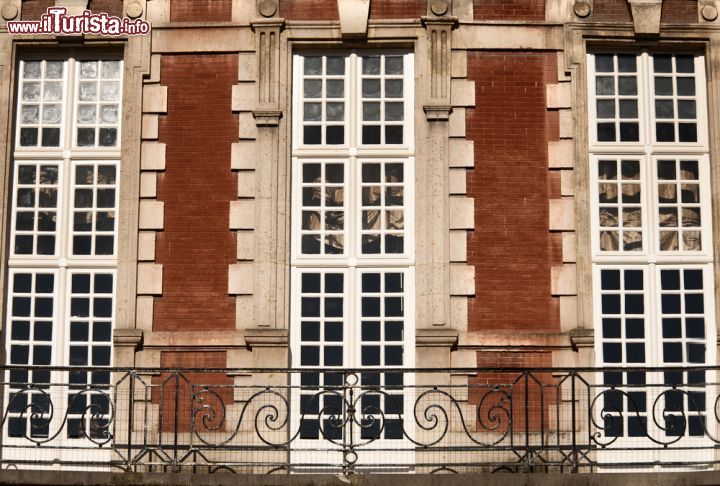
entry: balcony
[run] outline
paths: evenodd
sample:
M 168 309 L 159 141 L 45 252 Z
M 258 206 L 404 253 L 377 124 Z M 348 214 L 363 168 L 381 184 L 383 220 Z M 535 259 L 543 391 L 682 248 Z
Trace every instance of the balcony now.
M 1 463 L 3 469 L 40 469 L 121 472 L 162 472 L 268 474 L 306 473 L 310 474 L 536 472 L 541 473 L 716 470 L 720 461 L 718 367 L 694 368 L 513 369 L 384 369 L 380 370 L 200 369 L 143 369 L 4 367 Z

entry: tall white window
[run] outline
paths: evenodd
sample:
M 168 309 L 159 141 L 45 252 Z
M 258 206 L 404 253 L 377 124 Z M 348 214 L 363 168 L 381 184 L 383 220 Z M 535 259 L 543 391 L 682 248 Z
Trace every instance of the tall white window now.
M 608 366 L 694 366 L 715 364 L 714 283 L 704 57 L 698 54 L 638 53 L 608 54 L 600 52 L 588 55 L 589 126 L 594 307 L 597 364 Z M 605 438 L 655 438 L 662 442 L 703 437 L 710 429 L 712 405 L 702 385 L 712 378 L 701 371 L 669 371 L 661 373 L 635 372 L 606 372 L 600 379 L 617 390 L 604 393 L 604 405 L 608 415 L 603 426 Z M 683 389 L 663 394 L 675 384 L 684 384 Z
M 111 363 L 114 314 L 115 272 L 117 261 L 117 220 L 120 160 L 120 130 L 123 63 L 120 59 L 91 57 L 25 58 L 19 62 L 16 110 L 16 134 L 12 165 L 12 191 L 5 336 L 6 360 L 9 365 L 37 365 L 109 367 Z M 111 373 L 100 371 L 85 371 L 13 370 L 6 377 L 9 383 L 6 398 L 10 413 L 5 429 L 9 442 L 26 440 L 62 442 L 75 439 L 93 440 L 99 443 L 110 439 L 107 421 L 111 407 L 107 394 Z M 25 409 L 31 402 L 34 406 L 32 415 Z
M 408 367 L 414 364 L 413 280 L 414 276 L 413 187 L 414 175 L 413 116 L 413 55 L 405 52 L 358 52 L 325 54 L 298 54 L 294 56 L 293 113 L 292 270 L 291 349 L 293 366 L 305 369 L 327 367 L 368 369 L 357 376 L 360 386 L 390 388 L 389 394 L 366 393 L 359 405 L 367 416 L 386 414 L 384 422 L 370 421 L 356 432 L 358 441 L 403 439 L 400 416 L 407 401 L 401 386 L 413 378 L 402 372 L 386 373 L 382 369 Z M 331 415 L 342 413 L 340 396 L 316 395 L 319 387 L 343 385 L 342 373 L 303 374 L 302 390 L 297 413 L 300 440 L 340 440 L 347 430 L 332 426 Z

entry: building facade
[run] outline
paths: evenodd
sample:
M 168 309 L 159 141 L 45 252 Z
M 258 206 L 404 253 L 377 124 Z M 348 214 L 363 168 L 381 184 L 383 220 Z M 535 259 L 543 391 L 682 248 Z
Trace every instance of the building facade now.
M 543 467 L 572 470 L 638 465 L 649 468 L 713 467 L 716 446 L 717 240 L 719 123 L 718 2 L 703 0 L 0 0 L 0 195 L 4 366 L 3 462 L 23 464 L 24 446 L 63 444 L 43 451 L 42 461 L 119 464 L 119 469 L 197 466 L 299 472 L 347 469 L 411 472 L 494 470 Z M 7 22 L 33 21 L 54 6 L 149 21 L 147 35 L 13 35 Z

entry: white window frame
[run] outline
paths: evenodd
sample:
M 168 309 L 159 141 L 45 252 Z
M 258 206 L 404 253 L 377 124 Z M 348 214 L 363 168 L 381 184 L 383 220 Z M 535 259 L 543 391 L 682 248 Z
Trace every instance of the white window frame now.
M 686 362 L 665 364 L 663 356 L 660 271 L 702 269 L 703 283 L 705 334 L 705 365 L 716 364 L 716 337 L 713 254 L 713 239 L 705 66 L 705 55 L 696 52 L 640 51 L 615 51 L 600 49 L 587 54 L 588 129 L 589 139 L 591 238 L 592 246 L 593 318 L 595 325 L 595 359 L 598 366 L 619 367 L 630 366 L 651 367 L 699 365 Z M 600 273 L 604 270 L 644 270 L 644 323 L 645 363 L 604 363 Z M 618 251 L 604 251 L 600 249 L 599 192 L 598 161 L 603 160 L 640 160 L 640 172 L 643 243 L 642 251 L 622 251 L 622 234 Z M 658 187 L 657 160 L 698 160 L 701 219 L 701 251 L 683 251 L 682 246 L 676 251 L 659 251 Z M 602 54 L 629 54 L 637 56 L 639 136 L 639 142 L 598 142 L 595 88 L 595 53 Z M 694 55 L 694 63 L 697 142 L 657 142 L 655 138 L 655 106 L 653 54 Z M 688 431 L 667 451 L 653 450 L 663 448 L 644 437 L 629 437 L 626 428 L 623 434 L 597 456 L 604 462 L 628 462 L 628 450 L 612 450 L 627 447 L 650 447 L 644 451 L 632 451 L 632 461 L 682 461 L 678 455 L 688 453 L 672 450 L 673 446 L 690 447 L 704 445 L 709 438 L 689 436 Z M 653 387 L 648 387 L 646 408 L 648 431 L 652 436 L 670 439 L 653 421 L 652 410 L 654 400 Z M 714 406 L 708 392 L 705 411 L 706 423 L 711 436 L 716 428 L 711 416 Z M 663 372 L 646 372 L 646 383 L 664 384 Z M 598 372 L 596 395 L 606 388 L 602 372 Z M 698 450 L 692 452 L 694 461 L 703 460 Z M 596 404 L 592 413 L 596 417 L 603 404 Z M 621 207 L 621 191 L 618 191 L 617 207 Z M 682 227 L 678 219 L 678 239 Z M 661 392 L 670 388 L 663 385 Z M 714 379 L 707 376 L 708 383 Z M 681 201 L 678 190 L 677 201 Z
M 12 158 L 13 174 L 11 224 L 8 265 L 8 288 L 5 349 L 9 364 L 12 341 L 10 334 L 13 278 L 15 274 L 29 272 L 52 273 L 54 277 L 53 317 L 51 366 L 70 366 L 70 321 L 71 279 L 74 274 L 85 273 L 92 275 L 99 273 L 112 275 L 112 309 L 110 318 L 105 318 L 114 329 L 116 308 L 118 227 L 121 160 L 121 133 L 124 63 L 121 53 L 93 51 L 82 52 L 44 53 L 25 56 L 18 60 L 17 97 L 14 110 L 19 113 L 23 66 L 26 61 L 64 61 L 62 111 L 59 147 L 20 147 L 20 122 L 15 127 L 15 147 Z M 16 211 L 17 164 L 24 162 L 34 162 L 58 165 L 58 193 L 56 206 L 55 255 L 16 254 L 14 248 Z M 114 198 L 113 208 L 107 208 L 114 213 L 113 253 L 106 255 L 72 255 L 74 197 L 77 187 L 74 182 L 76 165 L 93 162 L 96 168 L 100 165 L 111 165 L 115 167 Z M 117 142 L 113 147 L 76 147 L 77 94 L 81 61 L 119 61 L 119 94 L 117 103 L 118 109 Z M 54 413 L 50 429 L 50 437 L 59 432 L 48 444 L 62 448 L 46 447 L 39 454 L 46 460 L 73 460 L 73 449 L 63 450 L 62 447 L 96 447 L 106 440 L 100 439 L 94 444 L 85 438 L 68 438 L 67 423 L 62 423 L 68 406 L 68 372 L 52 371 L 51 377 L 52 387 Z M 26 447 L 34 446 L 26 438 L 10 438 L 6 427 L 3 440 L 7 444 Z M 26 452 L 21 448 L 7 448 L 3 450 L 4 457 L 22 459 Z M 109 460 L 111 451 L 107 448 L 92 452 L 94 459 Z M 86 342 L 88 349 L 88 366 L 92 366 L 92 332 Z M 102 345 L 110 348 L 110 361 L 106 366 L 112 366 L 113 348 L 112 340 L 102 341 Z M 97 211 L 97 196 L 93 194 L 95 205 L 90 211 Z M 4 392 L 6 397 L 12 390 L 6 385 Z M 42 130 L 42 112 L 37 129 Z M 94 182 L 89 188 L 98 188 Z M 82 320 L 93 321 L 92 316 Z M 95 106 L 102 106 L 98 100 Z M 101 113 L 96 113 L 97 121 Z M 36 178 L 40 176 L 38 168 Z
M 395 272 L 404 274 L 403 351 L 403 365 L 392 368 L 409 368 L 415 365 L 414 280 L 414 218 L 414 92 L 414 54 L 405 50 L 380 50 L 326 51 L 304 51 L 293 55 L 293 81 L 295 89 L 293 96 L 291 231 L 291 288 L 296 290 L 292 292 L 291 302 L 290 349 L 292 366 L 300 367 L 300 276 L 303 271 L 343 273 L 345 281 L 344 300 L 343 368 L 366 368 L 361 365 L 361 276 L 363 272 Z M 344 163 L 345 167 L 344 190 L 344 246 L 342 254 L 302 254 L 300 249 L 302 189 L 302 164 L 306 162 Z M 344 143 L 337 145 L 307 145 L 303 143 L 302 60 L 303 56 L 346 56 Z M 362 164 L 375 162 L 403 163 L 403 253 L 385 253 L 381 245 L 381 254 L 363 254 L 361 248 Z M 362 59 L 364 55 L 403 56 L 403 97 L 396 100 L 403 102 L 403 144 L 362 145 L 362 106 L 361 85 Z M 358 469 L 386 462 L 397 462 L 395 457 L 371 450 L 388 446 L 382 436 L 358 450 Z M 342 464 L 342 456 L 328 440 L 298 439 L 290 443 L 298 448 L 327 448 L 327 454 L 338 454 L 335 464 Z M 293 451 L 292 464 L 307 464 L 311 469 L 313 463 L 326 462 L 330 456 L 314 453 Z M 408 406 L 414 378 L 411 373 L 404 373 L 403 393 L 405 397 L 403 417 L 408 425 L 412 413 Z M 299 400 L 292 400 L 293 434 L 299 426 Z M 299 376 L 293 374 L 292 386 L 300 386 Z M 374 184 L 384 188 L 384 173 L 381 166 L 381 182 Z M 381 367 L 367 367 L 368 371 L 386 369 Z M 355 437 L 360 438 L 360 430 L 355 430 Z

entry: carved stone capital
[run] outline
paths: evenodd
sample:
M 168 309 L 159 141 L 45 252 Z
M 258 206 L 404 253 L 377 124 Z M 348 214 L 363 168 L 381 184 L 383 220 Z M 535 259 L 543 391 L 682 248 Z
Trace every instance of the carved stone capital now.
M 627 0 L 631 8 L 634 30 L 636 35 L 658 35 L 660 30 L 660 25 L 662 4 L 662 0 Z
M 279 93 L 280 85 L 279 80 L 280 58 L 280 33 L 284 26 L 284 18 L 272 18 L 270 19 L 256 19 L 250 24 L 256 35 L 257 57 L 257 98 L 258 102 L 257 113 L 279 111 Z M 267 122 L 257 124 L 263 126 L 277 126 L 277 116 L 274 124 L 262 117 L 255 116 L 256 121 L 261 118 Z
M 443 327 L 441 328 L 422 328 L 416 330 L 416 346 L 421 347 L 443 347 L 450 348 L 456 346 L 458 342 L 458 332 L 454 329 Z
M 262 328 L 252 328 L 250 329 L 246 329 L 244 335 L 246 343 L 250 347 L 284 347 L 288 345 L 288 329 Z
M 450 106 L 451 56 L 451 31 L 458 23 L 456 17 L 422 17 L 423 24 L 427 32 L 428 51 L 430 55 L 430 101 L 427 105 Z
M 282 110 L 253 110 L 253 116 L 258 127 L 271 127 L 278 126 L 280 118 L 282 118 Z
M 340 20 L 341 33 L 344 38 L 361 38 L 367 36 L 367 29 L 369 14 L 370 0 L 337 0 L 337 4 Z
M 576 328 L 569 331 L 570 341 L 573 349 L 577 350 L 579 348 L 589 348 L 594 347 L 595 343 L 594 336 L 594 330 L 589 328 Z
M 423 107 L 424 113 L 425 111 L 427 121 L 449 121 L 449 116 L 452 112 L 452 106 L 448 105 L 427 105 Z
M 87 9 L 88 5 L 88 0 L 55 0 L 55 7 L 65 7 L 67 10 L 66 14 L 69 16 L 73 16 L 82 15 L 83 11 Z
M 138 349 L 142 343 L 143 339 L 143 333 L 142 329 L 128 328 L 113 329 L 113 343 L 115 347 L 125 347 L 134 349 Z

